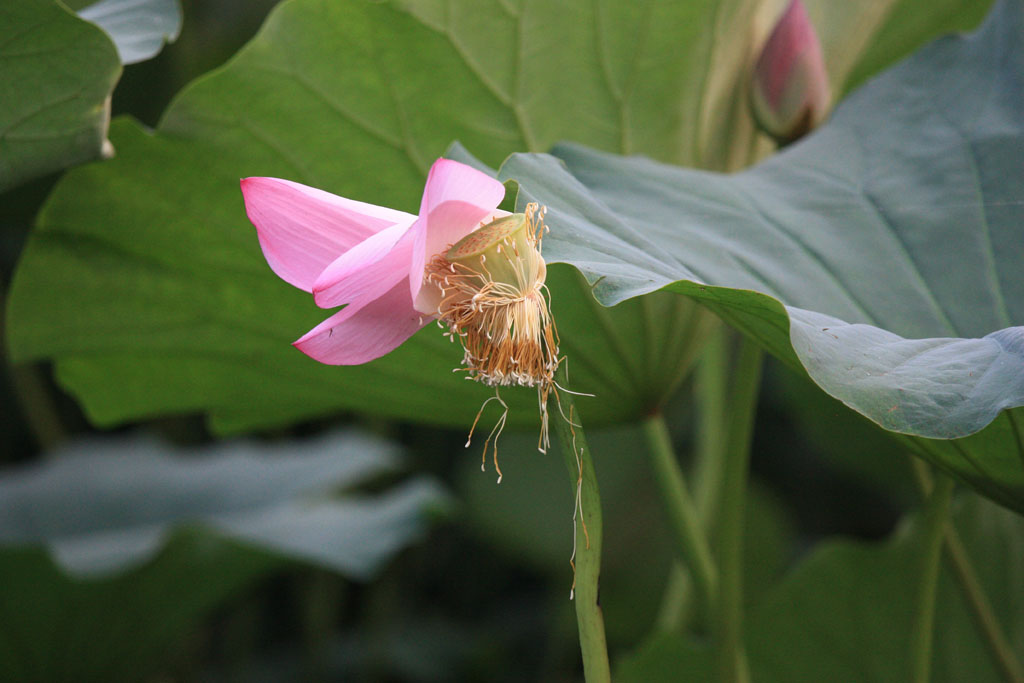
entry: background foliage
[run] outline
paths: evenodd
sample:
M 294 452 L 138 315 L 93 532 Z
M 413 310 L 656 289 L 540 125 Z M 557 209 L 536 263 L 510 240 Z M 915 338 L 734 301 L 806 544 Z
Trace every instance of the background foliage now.
M 34 0 L 0 10 L 0 129 L 0 244 L 8 356 L 2 412 L 6 461 L 44 461 L 0 478 L 7 514 L 0 516 L 0 608 L 9 627 L 0 641 L 0 669 L 22 680 L 337 680 L 575 680 L 579 652 L 568 602 L 572 497 L 556 454 L 536 454 L 534 433 L 505 435 L 500 488 L 463 447 L 465 432 L 487 391 L 450 376 L 460 354 L 431 327 L 383 360 L 356 369 L 319 367 L 289 346 L 324 314 L 268 271 L 242 207 L 238 177 L 275 174 L 363 200 L 414 211 L 426 167 L 455 141 L 493 169 L 516 152 L 547 152 L 558 142 L 582 143 L 555 149 L 569 171 L 541 157 L 515 157 L 501 170 L 525 197 L 545 195 L 554 225 L 594 240 L 622 238 L 647 250 L 611 261 L 632 291 L 607 278 L 595 290 L 568 265 L 551 268 L 550 287 L 574 387 L 599 396 L 581 400 L 597 460 L 606 519 L 601 596 L 617 680 L 703 679 L 711 664 L 704 640 L 668 627 L 663 589 L 674 590 L 672 546 L 636 420 L 662 409 L 687 470 L 702 448 L 692 396 L 705 340 L 726 348 L 715 313 L 761 340 L 786 363 L 768 365 L 757 421 L 745 536 L 748 652 L 755 680 L 904 680 L 906 643 L 920 537 L 909 451 L 945 466 L 1006 507 L 1020 509 L 1019 407 L 972 437 L 991 417 L 924 428 L 846 395 L 822 378 L 837 361 L 904 343 L 884 335 L 981 337 L 1019 321 L 1006 284 L 1007 320 L 959 321 L 976 309 L 947 288 L 943 260 L 981 212 L 1007 239 L 994 258 L 1012 275 L 1021 176 L 1012 163 L 1020 145 L 1019 2 L 1000 3 L 1002 34 L 937 44 L 875 82 L 868 80 L 945 31 L 973 28 L 989 10 L 987 2 L 890 0 L 866 4 L 808 0 L 837 98 L 855 91 L 820 135 L 779 155 L 753 127 L 746 100 L 746 69 L 782 7 L 781 0 L 538 3 L 512 0 L 390 1 L 182 2 L 180 40 L 155 53 L 177 34 L 177 2 L 105 0 L 103 9 L 136 12 L 122 35 L 75 16 L 81 5 Z M 951 234 L 921 246 L 930 274 L 919 292 L 940 298 L 951 329 L 923 324 L 868 240 L 848 246 L 869 222 L 806 220 L 854 200 L 829 185 L 830 173 L 855 178 L 866 159 L 882 169 L 956 162 L 991 174 L 983 191 L 952 199 L 947 184 L 916 184 L 923 194 L 906 201 L 907 175 L 896 175 L 891 198 L 897 235 L 924 214 L 964 213 Z M 1024 532 L 1020 516 L 963 489 L 955 522 L 1011 650 L 1024 654 L 1019 561 Z M 940 575 L 934 680 L 1014 680 L 992 655 L 950 562 Z M 289 480 L 316 482 L 314 489 L 273 487 L 237 510 L 209 509 L 210 502 L 243 495 L 250 464 L 199 446 L 241 432 L 257 434 Z M 150 436 L 72 446 L 83 433 L 128 426 L 179 445 L 182 471 L 222 463 L 224 478 L 174 477 L 159 467 L 146 474 Z M 347 547 L 338 540 L 353 511 L 383 542 L 376 563 L 351 570 L 367 543 Z M 709 239 L 711 218 L 736 236 L 719 279 L 703 276 L 713 253 L 684 241 Z M 892 101 L 921 94 L 945 98 L 932 114 L 954 124 L 929 128 Z M 773 277 L 735 278 L 736 253 L 777 258 Z M 837 346 L 802 345 L 787 321 L 843 333 Z M 746 226 L 735 193 L 747 192 L 779 231 Z M 514 427 L 535 427 L 534 396 L 510 395 Z M 352 441 L 375 464 L 350 481 L 341 476 Z M 847 142 L 885 131 L 892 141 L 852 161 Z M 445 518 L 430 517 L 445 495 L 409 473 L 434 475 L 457 502 Z M 106 573 L 75 577 L 67 548 L 100 561 Z M 601 276 L 553 231 L 550 254 Z M 814 248 L 783 251 L 771 240 L 794 231 Z M 1016 373 L 1020 348 L 1004 334 L 1000 359 Z M 884 274 L 829 288 L 868 262 Z M 136 64 L 123 47 L 135 37 L 152 46 Z M 376 438 L 331 433 L 337 423 L 351 423 Z M 861 414 L 892 430 L 946 440 L 891 437 Z M 113 158 L 55 173 L 101 155 L 109 136 Z M 177 480 L 162 514 L 154 492 Z M 863 325 L 868 322 L 883 345 L 864 346 Z M 436 523 L 427 542 L 414 540 L 430 518 Z M 643 155 L 653 161 L 604 157 L 600 152 Z M 99 452 L 93 462 L 72 454 L 87 448 Z M 938 80 L 951 63 L 968 65 Z

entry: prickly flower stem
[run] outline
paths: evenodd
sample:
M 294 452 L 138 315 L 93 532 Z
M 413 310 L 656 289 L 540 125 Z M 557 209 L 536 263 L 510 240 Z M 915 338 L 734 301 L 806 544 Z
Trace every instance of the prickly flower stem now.
M 607 683 L 611 680 L 603 618 L 599 600 L 599 585 L 602 526 L 599 492 L 591 454 L 587 445 L 579 412 L 574 405 L 573 396 L 565 390 L 551 393 L 548 411 L 569 471 L 573 492 L 577 500 L 575 513 L 574 597 L 585 678 L 586 683 Z M 556 380 L 563 388 L 568 386 L 564 362 Z

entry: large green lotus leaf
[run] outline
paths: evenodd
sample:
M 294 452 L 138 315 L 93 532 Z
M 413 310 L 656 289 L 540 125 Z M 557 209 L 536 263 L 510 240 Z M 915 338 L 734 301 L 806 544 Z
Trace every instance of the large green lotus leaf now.
M 5 627 L 0 635 L 0 679 L 15 681 L 105 681 L 140 680 L 199 618 L 252 582 L 293 562 L 319 566 L 359 580 L 369 578 L 396 552 L 422 534 L 428 510 L 444 503 L 438 486 L 426 480 L 413 480 L 373 497 L 335 493 L 395 469 L 397 452 L 391 445 L 352 433 L 339 433 L 305 443 L 284 446 L 231 443 L 187 456 L 146 438 L 94 440 L 66 448 L 44 463 L 4 473 L 0 480 L 0 610 Z
M 325 316 L 305 295 L 275 278 L 262 259 L 252 227 L 246 221 L 236 180 L 253 174 L 285 177 L 366 201 L 415 211 L 426 167 L 457 138 L 491 166 L 513 151 L 545 149 L 567 137 L 606 149 L 636 151 L 680 163 L 726 164 L 758 153 L 740 85 L 754 44 L 782 4 L 738 1 L 520 3 L 472 0 L 444 3 L 292 0 L 278 7 L 257 37 L 224 69 L 193 84 L 176 99 L 154 134 L 125 119 L 111 127 L 119 157 L 100 166 L 75 170 L 58 185 L 43 212 L 14 279 L 8 312 L 11 356 L 18 361 L 53 358 L 61 382 L 80 400 L 93 421 L 106 424 L 158 414 L 206 411 L 220 430 L 241 430 L 355 409 L 389 416 L 467 426 L 489 392 L 450 375 L 462 356 L 431 327 L 389 357 L 357 368 L 319 366 L 288 345 Z M 553 304 L 574 388 L 600 395 L 585 408 L 591 423 L 630 419 L 657 407 L 677 384 L 699 344 L 709 316 L 690 301 L 666 294 L 607 310 L 597 305 L 572 269 L 551 269 Z M 880 16 L 826 34 L 826 50 L 834 63 L 852 64 Z M 536 421 L 535 395 L 522 390 L 505 392 L 514 425 Z M 846 23 L 842 3 L 812 2 L 822 22 Z M 751 41 L 714 39 L 715 35 L 752 35 Z
M 1024 511 L 1024 326 L 1024 177 L 1019 160 L 1024 157 L 1024 24 L 1020 2 L 1001 3 L 978 34 L 940 40 L 852 95 L 818 133 L 752 169 L 732 176 L 666 166 L 640 157 L 622 158 L 573 146 L 557 147 L 555 155 L 514 155 L 500 173 L 520 182 L 520 200 L 547 204 L 553 229 L 546 246 L 549 259 L 571 263 L 585 273 L 599 299 L 608 306 L 664 287 L 700 300 L 794 367 L 803 368 L 822 389 L 888 430 L 929 439 L 959 439 L 991 427 L 972 438 L 949 442 L 914 440 L 913 448 L 1004 504 Z
M 110 120 L 110 97 L 121 72 L 121 63 L 128 64 L 151 58 L 179 34 L 182 14 L 177 0 L 103 0 L 83 8 L 86 3 L 65 3 L 73 9 L 80 9 L 77 17 L 62 3 L 51 0 L 20 0 L 0 5 L 0 129 L 0 192 L 36 177 L 115 152 L 106 137 Z
M 855 683 L 905 682 L 909 669 L 909 643 L 916 607 L 906 597 L 916 595 L 921 569 L 922 538 L 918 525 L 906 524 L 883 544 L 868 544 L 834 539 L 819 546 L 750 611 L 746 627 L 748 655 L 754 680 L 793 683 L 839 680 Z M 954 519 L 994 616 L 1019 657 L 1024 656 L 1024 621 L 1019 588 L 1024 578 L 1019 560 L 1024 543 L 1024 522 L 1019 516 L 973 495 L 962 500 Z M 994 660 L 948 562 L 943 562 L 937 594 L 932 670 L 935 683 L 960 681 L 995 682 L 1005 680 Z M 714 669 L 713 653 L 706 646 L 679 636 L 665 635 L 653 639 L 619 664 L 616 681 L 678 681 L 677 670 L 705 672 L 696 678 L 707 678 Z
M 109 144 L 106 137 L 110 115 L 109 98 L 121 70 L 115 46 L 102 30 L 76 16 L 54 0 L 18 0 L 0 4 L 0 105 L 0 192 L 25 181 L 68 166 L 98 158 Z

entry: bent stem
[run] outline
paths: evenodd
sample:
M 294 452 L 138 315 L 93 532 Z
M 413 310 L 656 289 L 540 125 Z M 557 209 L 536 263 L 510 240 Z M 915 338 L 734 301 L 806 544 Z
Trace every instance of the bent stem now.
M 1007 638 L 976 573 L 961 539 L 953 525 L 949 524 L 946 529 L 945 544 L 948 561 L 969 605 L 977 623 L 1005 681 L 1009 683 L 1024 683 L 1024 671 Z
M 727 404 L 728 428 L 726 432 L 726 457 L 722 474 L 722 494 L 719 515 L 719 588 L 714 624 L 718 674 L 718 680 L 725 682 L 744 682 L 749 680 L 742 631 L 742 556 L 744 512 L 750 450 L 762 364 L 762 351 L 755 343 L 745 337 L 741 337 Z
M 921 564 L 914 622 L 912 626 L 910 648 L 910 681 L 917 683 L 927 683 L 930 679 L 934 622 L 942 543 L 949 516 L 953 479 L 938 472 L 924 508 L 923 527 L 924 544 L 920 560 Z
M 575 518 L 574 595 L 585 680 L 589 683 L 610 683 L 610 671 L 603 618 L 599 600 L 599 585 L 602 524 L 599 491 L 592 459 L 585 437 L 579 412 L 574 405 L 573 396 L 567 391 L 559 391 L 550 398 L 548 408 L 569 471 L 574 494 L 578 496 Z M 557 375 L 560 386 L 568 386 L 564 362 Z
M 710 615 L 714 610 L 718 577 L 710 549 L 695 506 L 687 488 L 683 473 L 672 447 L 671 438 L 663 416 L 660 412 L 647 419 L 643 424 L 651 464 L 675 539 L 678 553 L 689 569 L 704 616 Z

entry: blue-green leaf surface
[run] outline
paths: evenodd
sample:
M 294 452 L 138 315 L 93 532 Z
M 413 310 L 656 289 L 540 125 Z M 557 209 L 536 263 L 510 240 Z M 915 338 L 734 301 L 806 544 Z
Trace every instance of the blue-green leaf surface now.
M 423 534 L 427 513 L 446 501 L 437 484 L 425 479 L 411 480 L 373 496 L 339 492 L 393 471 L 398 463 L 396 449 L 387 443 L 348 432 L 281 446 L 237 442 L 185 455 L 147 438 L 98 439 L 67 447 L 42 464 L 5 471 L 0 478 L 0 614 L 0 679 L 7 681 L 142 681 L 199 618 L 263 576 L 294 563 L 321 567 L 355 579 L 369 579 L 393 554 Z
M 80 17 L 101 27 L 114 42 L 122 64 L 130 64 L 146 60 L 158 54 L 165 44 L 176 40 L 181 28 L 182 16 L 178 0 L 101 0 L 77 12 Z
M 553 155 L 516 155 L 503 166 L 500 177 L 520 181 L 520 200 L 547 204 L 552 232 L 546 244 L 548 258 L 577 266 L 594 285 L 595 295 L 608 306 L 662 288 L 695 297 L 795 367 L 802 367 L 824 390 L 887 429 L 927 439 L 959 439 L 992 427 L 973 438 L 950 442 L 915 440 L 910 446 L 1004 504 L 1024 511 L 1024 272 L 1024 78 L 1024 24 L 1020 2 L 1001 2 L 978 34 L 940 40 L 851 95 L 821 131 L 748 171 L 729 176 L 669 166 L 638 157 L 623 158 L 574 146 L 557 147 Z
M 380 498 L 337 499 L 329 494 L 393 469 L 397 463 L 394 447 L 356 434 L 334 434 L 313 443 L 290 444 L 287 448 L 233 442 L 187 458 L 150 439 L 135 439 L 122 443 L 100 440 L 67 447 L 42 464 L 6 473 L 0 480 L 0 546 L 45 545 L 63 570 L 78 576 L 117 574 L 154 559 L 177 527 L 200 526 L 216 536 L 232 538 L 282 556 L 317 563 L 354 577 L 368 577 L 385 558 L 422 529 L 421 509 L 440 500 L 438 489 L 426 481 L 410 484 Z

